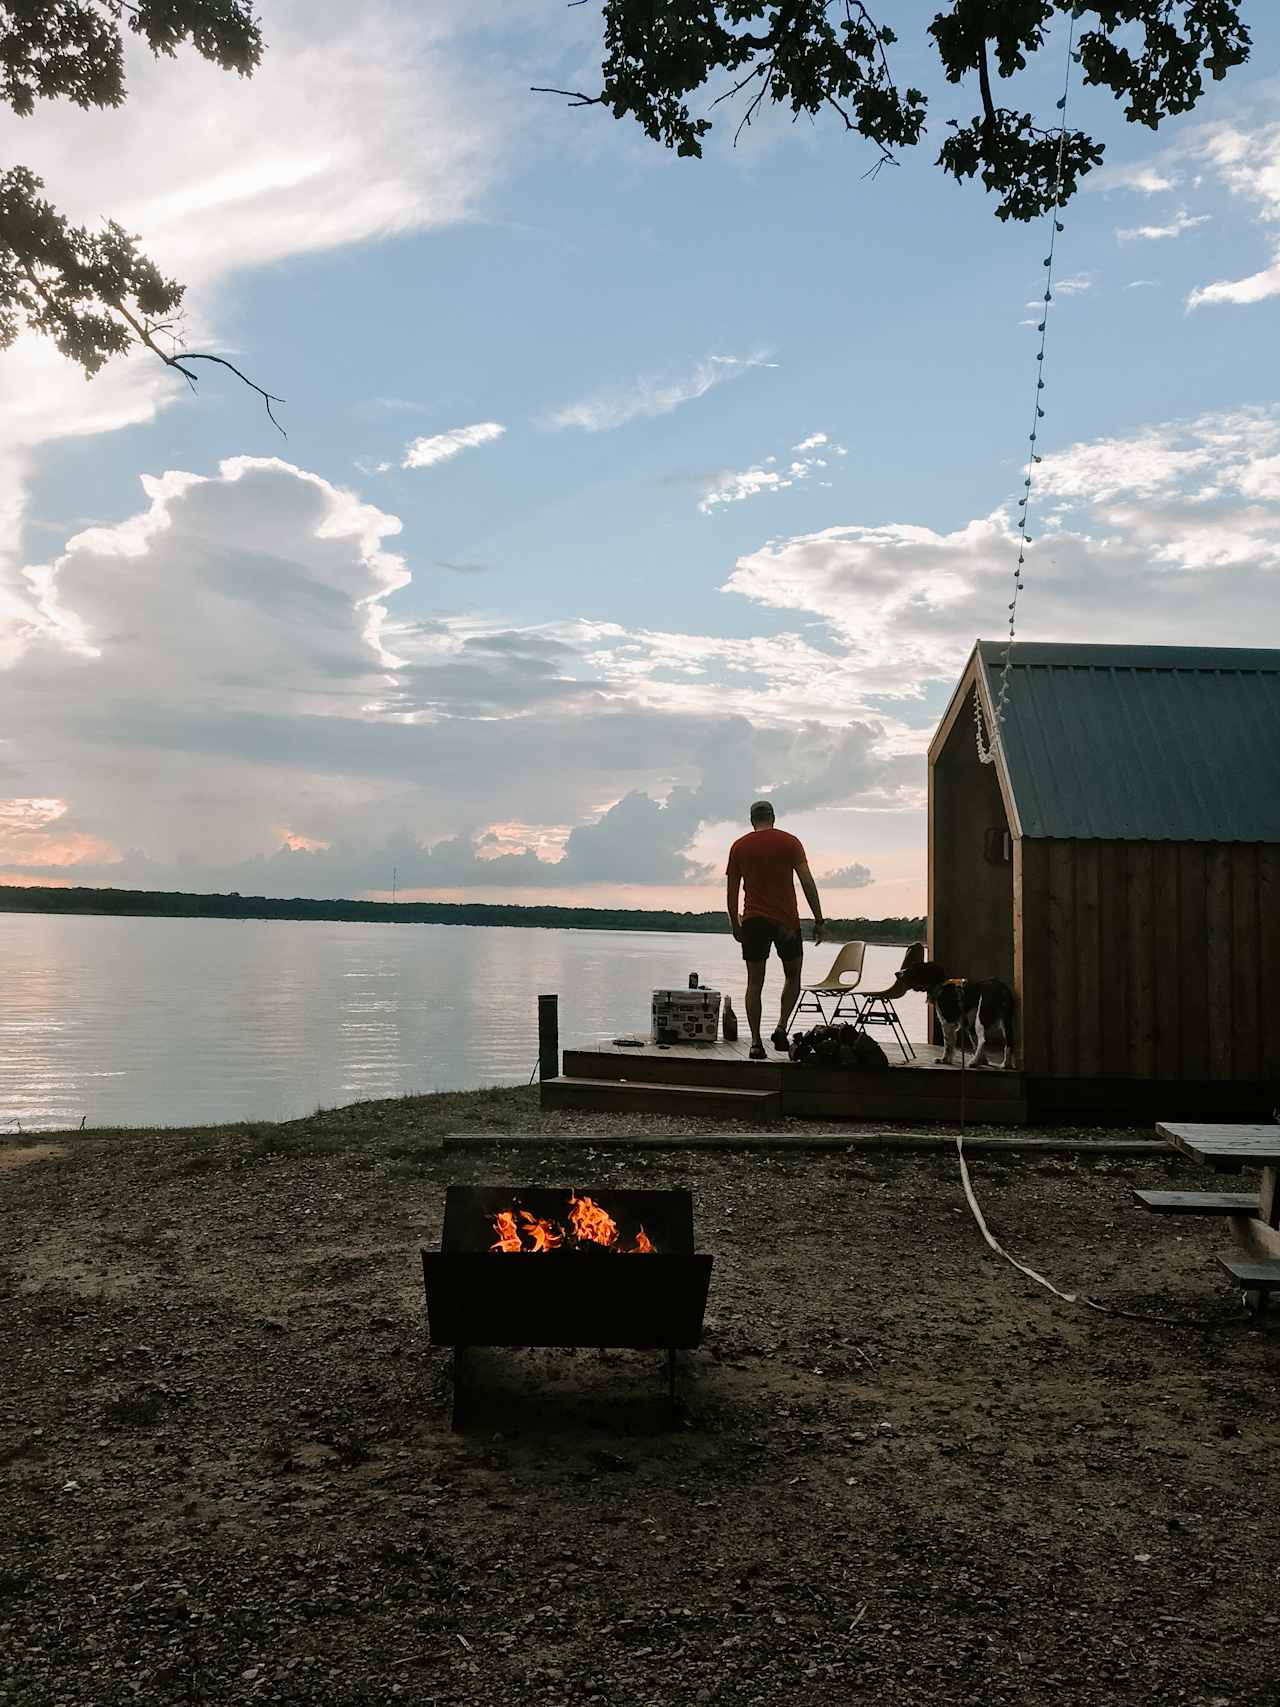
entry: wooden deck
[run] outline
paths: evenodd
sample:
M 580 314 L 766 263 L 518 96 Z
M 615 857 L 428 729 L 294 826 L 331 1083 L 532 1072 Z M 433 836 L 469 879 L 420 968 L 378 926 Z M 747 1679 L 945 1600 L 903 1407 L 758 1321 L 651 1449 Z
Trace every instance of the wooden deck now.
M 719 1115 L 756 1120 L 796 1117 L 862 1120 L 958 1121 L 963 1091 L 965 1121 L 1021 1125 L 1028 1118 L 1022 1075 L 991 1069 L 965 1069 L 941 1066 L 941 1049 L 916 1042 L 916 1060 L 904 1062 L 891 1040 L 884 1045 L 891 1062 L 890 1072 L 851 1073 L 797 1065 L 775 1051 L 763 1062 L 748 1059 L 749 1041 L 661 1046 L 642 1038 L 640 1048 L 606 1042 L 565 1049 L 561 1078 L 543 1082 L 542 1099 L 544 1107 Z
M 659 1046 L 640 1036 L 640 1048 L 596 1040 L 564 1050 L 561 1075 L 541 1082 L 543 1107 L 727 1118 L 765 1123 L 787 1117 L 833 1120 L 995 1125 L 1058 1124 L 1108 1126 L 1149 1124 L 1157 1120 L 1266 1120 L 1275 1101 L 1274 1086 L 1264 1081 L 1169 1080 L 1134 1077 L 1070 1078 L 1038 1076 L 995 1068 L 943 1067 L 939 1047 L 912 1041 L 917 1058 L 904 1062 L 893 1040 L 877 1035 L 891 1063 L 889 1072 L 852 1073 L 799 1066 L 773 1051 L 763 1063 L 748 1060 L 748 1041 Z

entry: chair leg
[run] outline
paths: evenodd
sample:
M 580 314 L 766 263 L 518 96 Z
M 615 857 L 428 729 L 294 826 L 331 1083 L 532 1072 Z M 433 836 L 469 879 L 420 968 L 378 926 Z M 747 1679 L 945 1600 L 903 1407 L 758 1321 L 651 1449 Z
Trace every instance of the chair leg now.
M 916 1057 L 914 1049 L 907 1036 L 901 1021 L 893 1004 L 889 1002 L 888 1006 L 892 1019 L 892 1024 L 899 1044 L 903 1051 L 904 1059 L 915 1059 Z
M 815 991 L 804 991 L 788 1022 L 789 1031 L 802 1011 L 816 1014 L 818 1023 L 830 1024 L 823 1002 L 822 996 Z M 805 1007 L 806 996 L 812 1000 L 812 1007 Z

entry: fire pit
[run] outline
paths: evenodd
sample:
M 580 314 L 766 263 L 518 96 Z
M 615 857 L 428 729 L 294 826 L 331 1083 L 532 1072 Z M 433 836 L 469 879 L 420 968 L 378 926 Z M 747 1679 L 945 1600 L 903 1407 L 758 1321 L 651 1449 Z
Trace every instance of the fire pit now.
M 572 1188 L 447 1187 L 441 1250 L 421 1252 L 428 1323 L 431 1343 L 454 1348 L 454 1422 L 459 1415 L 469 1347 L 518 1347 L 666 1349 L 670 1398 L 675 1399 L 675 1353 L 699 1345 L 713 1258 L 694 1252 L 692 1197 L 688 1190 L 576 1190 Z

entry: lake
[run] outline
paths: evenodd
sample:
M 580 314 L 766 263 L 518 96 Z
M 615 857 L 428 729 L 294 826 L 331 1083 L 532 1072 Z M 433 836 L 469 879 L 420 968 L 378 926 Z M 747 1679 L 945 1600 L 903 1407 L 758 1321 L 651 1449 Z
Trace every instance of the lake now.
M 537 1058 L 536 996 L 559 994 L 562 1045 L 648 1030 L 652 989 L 686 987 L 689 973 L 733 996 L 742 1028 L 743 967 L 732 937 L 658 933 L 289 921 L 240 921 L 0 914 L 4 998 L 0 1013 L 0 1129 L 122 1125 L 181 1125 L 293 1117 L 371 1097 L 527 1082 Z M 868 949 L 864 985 L 887 985 L 904 951 L 896 946 Z M 898 1004 L 910 1037 L 924 1037 L 924 999 L 915 995 Z M 781 971 L 773 960 L 766 989 L 765 1029 L 775 1023 Z M 823 976 L 835 952 L 827 946 L 806 953 L 806 976 Z

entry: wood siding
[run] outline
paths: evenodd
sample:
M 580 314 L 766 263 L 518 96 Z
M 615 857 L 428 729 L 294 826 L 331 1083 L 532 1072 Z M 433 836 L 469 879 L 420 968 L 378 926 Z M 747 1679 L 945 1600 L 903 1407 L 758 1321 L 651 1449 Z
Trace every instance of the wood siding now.
M 972 694 L 970 690 L 940 748 L 931 758 L 929 798 L 929 955 L 955 974 L 1013 979 L 1015 954 L 1013 897 L 1015 873 L 1013 864 L 988 864 L 985 852 L 985 832 L 1009 829 L 995 766 L 980 764 L 975 747 Z
M 1017 848 L 1014 891 L 1014 974 L 1021 1005 L 1020 1065 L 1028 1073 L 1085 1079 L 1112 1076 L 1173 1081 L 1263 1080 L 1280 1076 L 1280 1028 L 1271 1017 L 1273 979 L 1280 966 L 1280 848 L 1273 844 L 1025 840 Z

